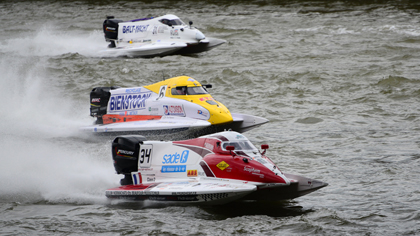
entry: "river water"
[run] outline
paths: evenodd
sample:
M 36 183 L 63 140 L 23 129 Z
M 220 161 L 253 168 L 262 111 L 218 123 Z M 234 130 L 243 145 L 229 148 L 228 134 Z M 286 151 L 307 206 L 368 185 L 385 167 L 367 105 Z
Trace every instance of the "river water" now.
M 0 235 L 308 235 L 420 235 L 420 4 L 415 1 L 124 1 L 0 1 L 1 34 L 0 38 Z M 289 201 L 268 204 L 238 203 L 214 207 L 206 207 L 108 201 L 103 194 L 107 188 L 118 186 L 119 176 L 115 175 L 110 154 L 111 138 L 101 138 L 80 134 L 77 128 L 94 122 L 89 115 L 89 92 L 93 87 L 116 85 L 126 87 L 148 85 L 164 79 L 187 74 L 203 83 L 213 83 L 210 93 L 232 111 L 265 117 L 271 122 L 244 134 L 258 146 L 265 143 L 271 145 L 268 154 L 284 172 L 298 174 L 328 182 L 329 186 L 309 195 Z M 102 22 L 108 14 L 124 20 L 174 13 L 186 22 L 190 20 L 207 36 L 228 40 L 226 44 L 207 52 L 189 56 L 169 56 L 161 58 L 100 58 L 97 53 L 107 46 L 102 33 Z

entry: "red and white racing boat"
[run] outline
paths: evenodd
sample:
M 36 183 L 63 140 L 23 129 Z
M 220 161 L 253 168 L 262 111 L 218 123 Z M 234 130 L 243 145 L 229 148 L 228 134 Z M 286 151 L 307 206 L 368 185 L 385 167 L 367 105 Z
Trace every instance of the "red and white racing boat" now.
M 273 201 L 297 198 L 329 185 L 320 181 L 296 175 L 284 173 L 264 154 L 269 145 L 262 145 L 262 153 L 242 134 L 232 131 L 225 131 L 188 140 L 178 141 L 148 141 L 142 136 L 136 135 L 116 137 L 112 145 L 112 152 L 116 173 L 125 175 L 121 182 L 122 186 L 106 190 L 106 197 L 111 198 L 119 198 L 144 201 L 145 200 L 171 202 L 209 204 L 223 204 L 237 200 Z

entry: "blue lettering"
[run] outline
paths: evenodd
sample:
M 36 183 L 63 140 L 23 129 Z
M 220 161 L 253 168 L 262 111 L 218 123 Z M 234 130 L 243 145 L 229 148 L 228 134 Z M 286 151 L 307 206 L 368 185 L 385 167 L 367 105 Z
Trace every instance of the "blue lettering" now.
M 141 109 L 146 107 L 146 105 L 145 101 L 151 97 L 151 93 L 149 93 L 142 95 L 129 94 L 131 95 L 123 95 L 111 96 L 109 104 L 109 108 L 111 111 L 116 110 L 116 111 L 120 110 Z
M 175 154 L 165 154 L 163 157 L 162 165 L 163 164 L 173 164 L 182 163 L 186 163 L 188 159 L 189 152 L 188 150 L 184 150 L 181 155 L 176 152 Z
M 131 106 L 134 108 L 136 108 L 136 106 L 135 102 L 137 98 L 137 95 L 133 95 L 133 97 L 131 98 L 133 98 L 131 102 Z
M 126 91 L 124 92 L 129 93 L 140 93 L 141 92 L 141 88 L 136 89 L 132 88 L 133 89 L 126 89 Z
M 110 110 L 114 110 L 115 109 L 114 102 L 115 101 L 114 97 L 111 97 L 110 102 Z
M 186 163 L 188 158 L 189 152 L 189 150 L 184 150 L 182 153 L 180 161 L 180 163 Z
M 179 159 L 180 159 L 180 155 L 178 154 L 177 154 L 173 156 L 173 163 L 178 163 Z
M 170 166 L 162 166 L 161 172 L 163 173 L 174 172 L 186 172 L 186 165 L 172 165 Z
M 130 95 L 126 97 L 125 102 L 125 108 L 123 109 L 128 109 L 129 107 L 130 100 L 132 99 L 132 96 Z
M 131 26 L 123 26 L 122 31 L 123 34 L 128 33 L 136 33 L 143 32 L 147 31 L 149 25 L 133 25 Z
M 126 109 L 125 106 L 126 99 L 125 99 L 123 95 L 121 98 L 121 107 L 122 109 Z
M 137 115 L 139 113 L 136 111 L 131 111 L 130 110 L 129 115 Z
M 117 100 L 116 108 L 117 110 L 121 110 L 121 96 L 117 96 L 116 100 Z

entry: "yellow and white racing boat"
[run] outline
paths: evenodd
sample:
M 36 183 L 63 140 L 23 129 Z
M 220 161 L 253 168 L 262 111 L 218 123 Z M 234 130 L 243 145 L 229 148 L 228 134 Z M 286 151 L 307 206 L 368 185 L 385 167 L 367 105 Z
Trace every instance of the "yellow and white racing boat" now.
M 145 131 L 178 131 L 192 129 L 196 131 L 204 131 L 200 133 L 210 133 L 230 129 L 239 132 L 244 132 L 251 129 L 268 122 L 268 120 L 264 118 L 256 116 L 236 113 L 232 113 L 221 103 L 217 101 L 208 93 L 207 88 L 211 88 L 211 85 L 203 85 L 193 78 L 186 76 L 179 76 L 162 81 L 148 86 L 128 88 L 112 87 L 97 87 L 92 90 L 90 96 L 91 104 L 90 111 L 90 115 L 97 118 L 94 124 L 89 126 L 83 127 L 82 130 L 94 133 L 133 133 Z

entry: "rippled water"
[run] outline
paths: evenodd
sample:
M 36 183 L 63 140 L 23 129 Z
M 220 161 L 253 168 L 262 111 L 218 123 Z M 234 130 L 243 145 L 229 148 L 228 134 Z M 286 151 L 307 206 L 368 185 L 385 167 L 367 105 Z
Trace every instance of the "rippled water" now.
M 0 36 L 0 184 L 0 234 L 5 235 L 79 235 L 83 234 L 114 235 L 161 234 L 182 235 L 228 235 L 232 234 L 279 235 L 411 235 L 420 234 L 420 169 L 420 106 L 420 5 L 414 1 L 289 1 L 160 1 L 12 1 L 0 3 L 0 19 L 3 24 Z M 238 203 L 215 207 L 205 207 L 107 201 L 103 190 L 118 185 L 119 176 L 114 174 L 110 151 L 111 138 L 99 138 L 78 134 L 78 128 L 93 121 L 89 114 L 89 92 L 93 87 L 115 85 L 130 87 L 149 84 L 178 75 L 188 75 L 204 83 L 213 83 L 212 95 L 233 111 L 267 117 L 271 122 L 245 134 L 257 145 L 267 142 L 270 146 L 268 153 L 283 171 L 298 174 L 328 182 L 329 186 L 309 195 L 290 201 L 268 204 Z M 122 19 L 161 15 L 171 12 L 185 21 L 191 20 L 207 36 L 225 39 L 227 43 L 211 51 L 191 56 L 172 56 L 148 59 L 134 58 L 98 58 L 98 51 L 106 47 L 101 28 L 106 15 L 114 15 Z

